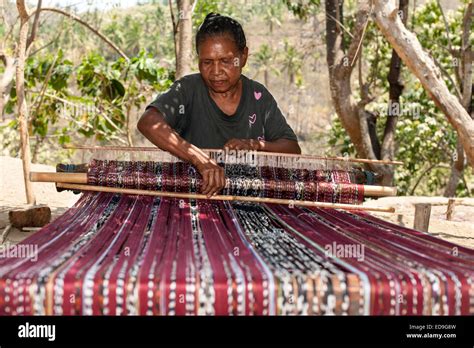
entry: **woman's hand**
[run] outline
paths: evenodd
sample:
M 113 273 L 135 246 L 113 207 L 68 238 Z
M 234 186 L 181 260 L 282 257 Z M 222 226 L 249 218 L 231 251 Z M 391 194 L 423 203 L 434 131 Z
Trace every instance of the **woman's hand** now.
M 193 164 L 202 176 L 203 180 L 202 193 L 207 195 L 208 198 L 217 193 L 225 186 L 225 176 L 224 169 L 219 166 L 200 149 L 180 137 L 178 133 L 167 124 L 162 114 L 154 108 L 149 108 L 142 116 L 138 124 L 138 129 L 154 144 L 158 147 L 173 154 L 173 155 Z
M 232 150 L 240 150 L 255 151 L 259 151 L 261 148 L 261 143 L 259 140 L 255 139 L 232 139 L 228 141 L 227 141 L 223 148 L 227 151 Z
M 201 193 L 207 195 L 208 198 L 215 195 L 225 187 L 225 173 L 223 168 L 217 165 L 217 164 L 214 160 L 207 158 L 209 159 L 202 159 L 195 162 L 194 165 L 201 175 L 203 179 L 203 183 Z

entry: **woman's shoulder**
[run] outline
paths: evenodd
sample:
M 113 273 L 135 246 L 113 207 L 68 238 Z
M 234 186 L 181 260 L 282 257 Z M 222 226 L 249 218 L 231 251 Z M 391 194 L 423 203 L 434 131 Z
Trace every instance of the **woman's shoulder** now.
M 191 86 L 195 87 L 198 84 L 202 82 L 201 74 L 199 73 L 192 73 L 194 74 L 190 74 L 186 75 L 175 81 L 175 83 L 178 83 L 184 86 Z
M 196 90 L 200 87 L 203 83 L 200 73 L 194 73 L 192 74 L 186 75 L 176 80 L 170 88 L 170 90 L 173 90 L 183 95 L 187 98 L 193 98 Z

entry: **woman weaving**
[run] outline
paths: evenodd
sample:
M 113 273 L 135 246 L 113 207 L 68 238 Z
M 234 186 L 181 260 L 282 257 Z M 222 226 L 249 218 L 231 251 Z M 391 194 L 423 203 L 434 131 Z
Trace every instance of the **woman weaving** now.
M 206 16 L 196 35 L 196 48 L 199 60 L 199 73 L 188 75 L 175 82 L 168 91 L 158 96 L 147 108 L 138 123 L 138 130 L 154 144 L 160 148 L 194 165 L 203 177 L 202 193 L 209 197 L 218 193 L 225 185 L 225 171 L 200 148 L 223 148 L 227 150 L 250 150 L 274 152 L 301 153 L 295 134 L 286 121 L 273 97 L 263 85 L 242 75 L 242 69 L 247 62 L 248 52 L 245 35 L 240 24 L 232 18 L 211 13 Z

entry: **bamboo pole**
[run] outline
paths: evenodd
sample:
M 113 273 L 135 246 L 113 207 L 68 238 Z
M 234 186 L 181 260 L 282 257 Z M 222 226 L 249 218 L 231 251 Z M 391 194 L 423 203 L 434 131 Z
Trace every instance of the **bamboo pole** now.
M 266 152 L 262 152 L 252 151 L 261 156 L 271 156 L 288 157 L 308 159 L 313 159 L 335 161 L 343 161 L 361 163 L 367 163 L 391 165 L 403 165 L 403 162 L 399 161 L 380 160 L 376 160 L 342 157 L 328 157 L 308 155 L 304 155 L 288 153 Z M 63 148 L 68 149 L 90 150 L 97 151 L 103 150 L 116 151 L 164 151 L 156 147 L 138 147 L 116 146 L 94 146 L 72 145 L 64 145 Z M 202 151 L 207 152 L 225 152 L 225 149 L 201 149 Z
M 394 213 L 395 209 L 392 207 L 385 208 L 367 207 L 356 205 L 337 203 L 318 202 L 280 199 L 273 198 L 253 197 L 219 195 L 213 196 L 209 198 L 205 195 L 199 194 L 172 192 L 152 191 L 137 189 L 116 188 L 112 187 L 63 183 L 59 182 L 56 187 L 68 189 L 91 191 L 127 194 L 136 195 L 147 195 L 173 198 L 194 199 L 205 199 L 231 201 L 240 201 L 258 203 L 264 203 L 283 204 L 291 206 L 302 206 L 350 210 L 363 211 L 372 211 Z
M 35 182 L 50 182 L 63 183 L 84 184 L 88 183 L 87 177 L 87 173 L 71 173 L 63 172 L 65 173 L 45 172 L 30 172 L 30 181 Z M 381 186 L 371 185 L 363 185 L 364 189 L 364 196 L 377 197 L 395 196 L 397 191 L 396 187 Z

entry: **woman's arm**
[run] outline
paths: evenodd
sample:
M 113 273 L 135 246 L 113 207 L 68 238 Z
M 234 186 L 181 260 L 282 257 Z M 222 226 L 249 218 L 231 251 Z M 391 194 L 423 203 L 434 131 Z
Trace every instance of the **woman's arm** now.
M 152 143 L 163 150 L 167 151 L 177 157 L 194 165 L 203 177 L 203 182 L 202 193 L 209 197 L 218 193 L 225 185 L 225 176 L 223 168 L 221 167 L 205 153 L 202 150 L 186 141 L 172 128 L 168 125 L 163 116 L 156 108 L 150 106 L 141 117 L 137 125 L 138 130 Z
M 286 139 L 279 139 L 275 141 L 259 141 L 260 145 L 258 151 L 285 153 L 301 154 L 301 149 L 297 141 Z

